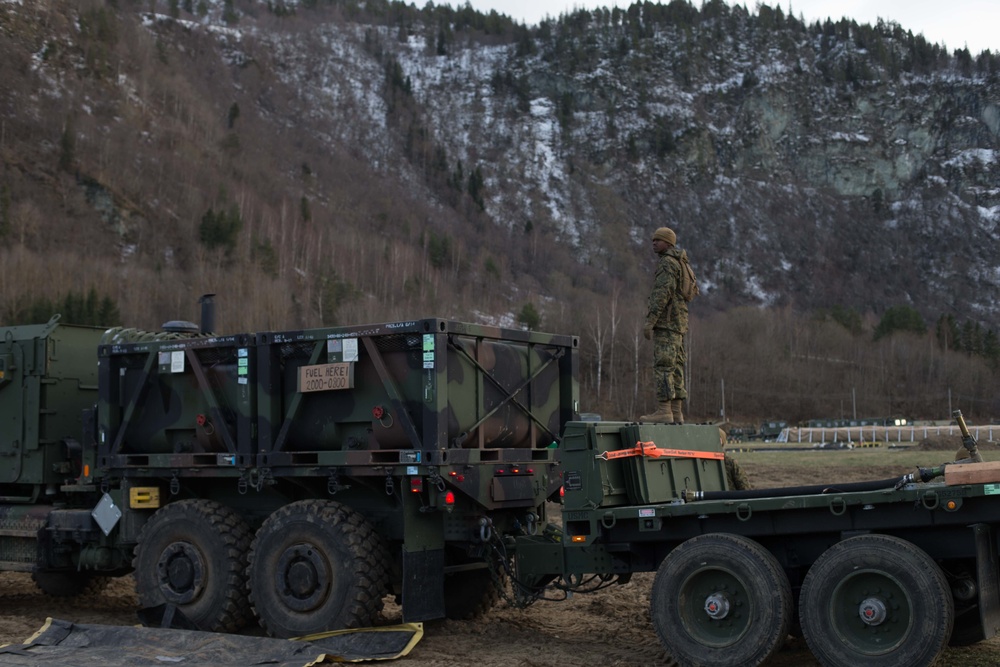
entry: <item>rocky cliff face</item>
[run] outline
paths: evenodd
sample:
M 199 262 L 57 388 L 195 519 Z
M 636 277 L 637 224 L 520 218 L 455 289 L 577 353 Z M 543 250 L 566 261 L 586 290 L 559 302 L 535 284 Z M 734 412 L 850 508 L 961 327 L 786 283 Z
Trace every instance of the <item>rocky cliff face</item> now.
M 930 317 L 955 310 L 996 322 L 1000 275 L 995 253 L 1000 237 L 1000 82 L 996 55 L 945 54 L 894 25 L 860 26 L 850 23 L 806 26 L 793 19 L 751 14 L 713 4 L 715 14 L 693 11 L 674 19 L 641 11 L 578 13 L 534 32 L 530 44 L 453 43 L 439 51 L 428 47 L 427 26 L 417 21 L 402 32 L 394 27 L 325 24 L 314 29 L 331 51 L 295 58 L 285 82 L 321 77 L 337 61 L 358 106 L 376 111 L 352 121 L 350 127 L 375 139 L 366 147 L 373 160 L 396 149 L 372 86 L 371 55 L 396 60 L 421 119 L 453 162 L 483 170 L 485 212 L 501 227 L 539 226 L 576 245 L 585 261 L 609 268 L 644 248 L 649 229 L 663 223 L 674 226 L 695 260 L 711 303 L 721 307 L 736 303 L 793 304 L 807 309 L 839 304 L 878 313 L 897 302 L 913 305 Z M 307 102 L 314 114 L 335 106 L 316 95 Z M 276 31 L 265 38 L 280 41 L 295 52 Z

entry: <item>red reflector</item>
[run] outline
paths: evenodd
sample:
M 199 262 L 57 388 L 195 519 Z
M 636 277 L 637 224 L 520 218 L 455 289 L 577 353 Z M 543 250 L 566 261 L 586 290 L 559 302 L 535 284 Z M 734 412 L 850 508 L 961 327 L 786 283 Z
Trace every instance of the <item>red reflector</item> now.
M 420 493 L 423 489 L 423 481 L 421 477 L 411 477 L 410 484 L 410 488 L 411 492 L 416 493 Z
M 528 474 L 533 474 L 534 472 L 534 470 L 530 468 L 526 470 Z
M 505 470 L 501 469 L 498 469 L 496 472 L 496 474 L 500 475 L 505 473 Z
M 455 477 L 457 476 L 457 472 L 456 471 L 453 471 L 449 472 L 449 474 L 451 477 Z
M 560 486 L 560 492 L 559 490 L 560 497 L 564 497 L 565 495 L 565 490 L 564 486 Z
M 445 505 L 454 505 L 455 501 L 455 495 L 453 491 L 449 491 L 445 493 Z

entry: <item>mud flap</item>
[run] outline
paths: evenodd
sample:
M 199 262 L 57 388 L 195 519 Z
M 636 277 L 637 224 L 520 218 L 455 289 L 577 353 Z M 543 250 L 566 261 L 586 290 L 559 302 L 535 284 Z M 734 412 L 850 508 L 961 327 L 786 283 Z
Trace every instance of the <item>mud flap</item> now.
M 998 573 L 998 556 L 992 528 L 989 524 L 977 524 L 972 527 L 975 533 L 977 559 L 977 577 L 979 596 L 979 606 L 980 618 L 984 639 L 989 639 L 997 634 L 1000 629 L 1000 573 Z
M 437 619 L 445 617 L 444 584 L 445 555 L 443 549 L 431 549 L 409 552 L 404 549 L 403 558 L 402 615 L 405 623 Z

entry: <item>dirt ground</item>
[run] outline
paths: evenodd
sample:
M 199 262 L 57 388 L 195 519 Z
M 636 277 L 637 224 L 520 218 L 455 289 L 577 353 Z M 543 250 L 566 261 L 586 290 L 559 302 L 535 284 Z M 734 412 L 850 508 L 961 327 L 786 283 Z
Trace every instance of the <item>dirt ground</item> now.
M 578 595 L 564 602 L 539 602 L 523 611 L 501 605 L 479 621 L 438 621 L 425 624 L 425 637 L 401 663 L 410 667 L 439 667 L 474 664 L 478 667 L 565 667 L 569 665 L 601 667 L 640 667 L 673 664 L 657 642 L 649 617 L 648 596 L 653 575 L 646 573 L 635 575 L 630 583 L 589 595 Z M 0 573 L 0 644 L 22 642 L 42 625 L 48 616 L 81 623 L 135 625 L 137 603 L 130 578 L 115 580 L 103 594 L 71 600 L 55 600 L 36 590 L 28 574 Z M 972 667 L 1000 664 L 1000 639 L 996 638 L 972 647 L 948 650 L 938 665 Z M 785 467 L 774 473 L 747 462 L 744 467 L 756 487 L 785 486 L 803 478 L 808 471 Z M 789 638 L 784 648 L 767 663 L 767 667 L 817 667 L 803 640 Z M 858 473 L 858 479 L 883 479 L 899 472 L 888 465 L 885 470 L 867 468 Z

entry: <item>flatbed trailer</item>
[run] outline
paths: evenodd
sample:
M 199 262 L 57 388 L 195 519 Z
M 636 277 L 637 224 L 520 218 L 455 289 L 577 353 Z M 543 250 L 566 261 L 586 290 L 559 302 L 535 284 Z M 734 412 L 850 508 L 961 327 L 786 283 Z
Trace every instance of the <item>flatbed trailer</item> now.
M 565 485 L 562 525 L 514 540 L 516 585 L 523 604 L 543 596 L 553 587 L 569 590 L 599 582 L 626 581 L 634 572 L 656 572 L 651 594 L 651 619 L 662 645 L 682 665 L 761 665 L 781 647 L 790 633 L 802 636 L 823 665 L 931 665 L 948 645 L 969 645 L 996 635 L 1000 622 L 997 551 L 1000 525 L 1000 484 L 965 480 L 997 479 L 997 465 L 968 462 L 870 482 L 818 485 L 786 489 L 729 490 L 722 460 L 724 435 L 714 426 L 614 423 L 568 424 L 560 453 Z M 661 451 L 681 451 L 674 455 L 649 455 L 651 443 Z

